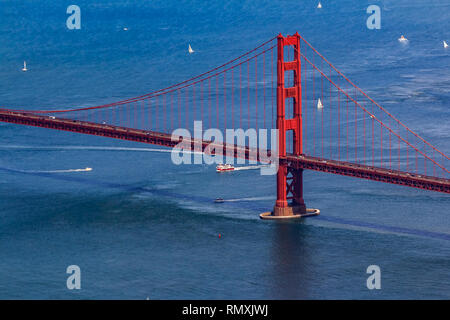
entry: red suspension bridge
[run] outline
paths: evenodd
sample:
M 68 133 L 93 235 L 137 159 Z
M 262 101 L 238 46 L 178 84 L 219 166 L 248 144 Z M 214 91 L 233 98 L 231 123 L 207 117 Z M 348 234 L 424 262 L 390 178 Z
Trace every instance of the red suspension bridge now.
M 204 129 L 212 128 L 227 129 L 278 129 L 279 169 L 277 175 L 277 199 L 272 216 L 279 217 L 300 216 L 306 212 L 303 196 L 303 170 L 307 169 L 395 184 L 446 193 L 450 193 L 450 184 L 448 167 L 449 157 L 416 133 L 377 103 L 352 82 L 305 40 L 299 34 L 284 37 L 280 35 L 228 62 L 192 78 L 168 87 L 141 96 L 103 105 L 71 109 L 49 110 L 22 110 L 0 109 L 0 121 L 23 125 L 34 126 L 146 143 L 175 148 L 179 141 L 173 141 L 171 134 L 175 128 L 193 129 L 194 121 L 202 121 Z M 238 143 L 233 144 L 235 157 L 252 158 L 252 147 L 245 142 L 242 146 Z M 205 141 L 200 144 L 203 152 L 209 143 Z M 191 138 L 190 143 L 195 147 L 195 141 Z

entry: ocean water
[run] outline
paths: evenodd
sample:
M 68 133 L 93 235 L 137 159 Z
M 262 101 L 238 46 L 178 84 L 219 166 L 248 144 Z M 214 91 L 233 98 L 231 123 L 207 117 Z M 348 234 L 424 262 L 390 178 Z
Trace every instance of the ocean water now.
M 305 199 L 308 206 L 321 209 L 321 216 L 277 224 L 259 220 L 259 213 L 270 210 L 275 202 L 275 178 L 250 170 L 218 175 L 214 167 L 205 165 L 177 166 L 170 161 L 170 153 L 157 147 L 103 138 L 0 123 L 0 299 L 390 299 L 450 299 L 450 199 L 449 195 L 309 171 L 304 173 Z M 219 65 L 277 35 L 299 32 L 357 85 L 406 124 L 446 153 L 450 153 L 450 50 L 444 50 L 441 40 L 450 40 L 450 3 L 443 1 L 398 0 L 386 1 L 321 1 L 324 7 L 318 11 L 316 1 L 173 1 L 81 1 L 71 2 L 2 0 L 0 6 L 0 106 L 23 109 L 46 109 L 100 104 L 143 94 L 175 83 Z M 71 31 L 66 28 L 66 9 L 71 3 L 81 7 L 82 30 Z M 368 30 L 366 9 L 372 3 L 381 7 L 381 30 Z M 70 264 L 81 267 L 81 290 L 68 290 L 66 269 Z M 368 265 L 378 265 L 381 271 L 382 290 L 367 290 Z M 402 33 L 410 40 L 408 45 L 400 45 L 397 39 Z M 195 55 L 186 55 L 188 42 L 196 51 Z M 212 203 L 217 196 L 229 200 L 222 204 Z M 29 72 L 20 72 L 24 59 L 28 64 Z M 93 171 L 70 171 L 88 167 Z

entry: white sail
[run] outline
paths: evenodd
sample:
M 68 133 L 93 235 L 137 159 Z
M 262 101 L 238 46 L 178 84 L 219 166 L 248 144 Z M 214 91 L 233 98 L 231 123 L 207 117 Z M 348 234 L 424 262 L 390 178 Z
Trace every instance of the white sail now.
M 189 43 L 188 50 L 189 54 L 191 54 L 195 52 L 190 45 Z
M 405 35 L 401 35 L 401 36 L 398 40 L 398 41 L 402 42 L 406 42 L 409 40 L 405 37 L 403 36 Z
M 323 105 L 320 98 L 319 97 L 317 104 L 317 109 L 323 109 Z
M 27 71 L 26 61 L 24 61 L 24 65 L 23 66 L 22 71 L 25 71 L 23 72 Z
M 320 8 L 318 9 L 322 8 L 321 2 L 319 2 L 317 8 Z
M 445 40 L 443 42 L 444 48 L 448 48 L 448 45 Z

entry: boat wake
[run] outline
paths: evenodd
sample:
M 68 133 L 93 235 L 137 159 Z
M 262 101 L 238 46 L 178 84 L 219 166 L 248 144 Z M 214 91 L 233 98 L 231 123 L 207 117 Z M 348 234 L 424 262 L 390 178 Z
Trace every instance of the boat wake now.
M 223 202 L 235 202 L 252 201 L 270 200 L 274 200 L 276 198 L 274 197 L 247 197 L 249 198 L 244 198 L 230 199 L 226 199 L 220 200 Z
M 26 173 L 63 173 L 82 172 L 89 172 L 93 170 L 92 168 L 86 167 L 88 168 L 80 169 L 72 169 L 54 170 L 18 170 L 18 171 Z
M 251 165 L 253 166 L 248 166 L 234 167 L 234 170 L 232 171 L 249 170 L 254 170 L 264 168 L 270 168 L 270 165 Z

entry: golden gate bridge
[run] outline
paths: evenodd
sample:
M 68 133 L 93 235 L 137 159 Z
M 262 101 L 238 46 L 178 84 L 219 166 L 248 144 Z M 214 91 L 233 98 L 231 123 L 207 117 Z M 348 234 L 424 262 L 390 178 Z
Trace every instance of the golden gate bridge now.
M 33 126 L 140 142 L 173 148 L 180 142 L 173 139 L 171 134 L 176 127 L 192 130 L 194 121 L 202 121 L 204 128 L 235 129 L 278 129 L 278 148 L 279 167 L 277 173 L 277 198 L 273 212 L 261 216 L 267 218 L 284 218 L 299 217 L 317 212 L 306 208 L 303 198 L 303 169 L 312 170 L 446 193 L 450 193 L 450 184 L 448 167 L 449 157 L 419 135 L 382 107 L 351 81 L 302 37 L 298 33 L 290 36 L 278 35 L 255 48 L 217 67 L 187 80 L 141 96 L 103 105 L 70 109 L 46 110 L 21 110 L 5 108 L 0 109 L 0 121 L 23 125 Z M 254 147 L 245 142 L 232 144 L 233 156 L 259 161 L 261 152 L 254 152 Z M 200 146 L 195 139 L 185 137 L 194 150 L 206 152 L 209 144 L 224 145 L 223 141 L 201 141 Z

